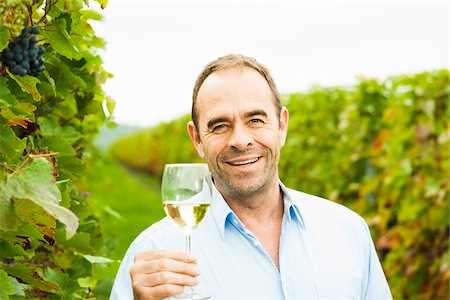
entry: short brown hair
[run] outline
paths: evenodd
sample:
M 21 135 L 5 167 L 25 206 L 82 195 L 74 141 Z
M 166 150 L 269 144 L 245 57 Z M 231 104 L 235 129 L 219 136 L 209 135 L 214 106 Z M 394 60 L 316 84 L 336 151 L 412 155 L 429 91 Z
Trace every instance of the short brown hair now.
M 279 119 L 282 106 L 279 93 L 268 69 L 253 58 L 247 56 L 236 54 L 231 54 L 220 57 L 206 65 L 196 80 L 193 91 L 192 104 L 192 108 L 191 113 L 192 119 L 198 131 L 198 117 L 196 111 L 196 102 L 199 90 L 206 78 L 213 73 L 222 70 L 240 67 L 249 67 L 259 72 L 264 77 L 272 92 L 274 97 L 274 103 L 278 117 Z

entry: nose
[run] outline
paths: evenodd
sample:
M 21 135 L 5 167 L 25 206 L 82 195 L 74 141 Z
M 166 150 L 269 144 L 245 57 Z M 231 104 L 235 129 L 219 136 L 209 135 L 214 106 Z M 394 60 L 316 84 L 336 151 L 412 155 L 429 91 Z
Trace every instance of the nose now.
M 251 147 L 253 139 L 251 133 L 248 128 L 247 128 L 241 124 L 236 124 L 232 129 L 229 139 L 228 144 L 228 146 L 239 150 L 246 150 L 250 145 Z

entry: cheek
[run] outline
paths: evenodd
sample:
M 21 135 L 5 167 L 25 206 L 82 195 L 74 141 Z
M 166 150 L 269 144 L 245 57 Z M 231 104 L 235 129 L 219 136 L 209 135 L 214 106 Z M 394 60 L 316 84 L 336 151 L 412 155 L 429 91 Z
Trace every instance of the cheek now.
M 204 154 L 206 159 L 210 159 L 215 157 L 219 155 L 223 148 L 224 142 L 224 140 L 220 138 L 216 137 L 212 138 L 208 138 L 203 141 L 203 148 Z

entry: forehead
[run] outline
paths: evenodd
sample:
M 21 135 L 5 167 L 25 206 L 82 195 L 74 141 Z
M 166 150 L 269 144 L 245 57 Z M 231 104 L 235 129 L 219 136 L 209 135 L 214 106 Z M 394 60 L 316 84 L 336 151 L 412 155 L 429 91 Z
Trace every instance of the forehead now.
M 274 97 L 270 88 L 264 77 L 257 71 L 248 67 L 241 67 L 237 68 L 227 69 L 212 73 L 204 81 L 199 90 L 196 103 L 199 120 L 220 114 L 225 114 L 229 112 L 238 110 L 243 112 L 248 110 L 259 109 L 267 110 L 267 113 L 275 112 Z

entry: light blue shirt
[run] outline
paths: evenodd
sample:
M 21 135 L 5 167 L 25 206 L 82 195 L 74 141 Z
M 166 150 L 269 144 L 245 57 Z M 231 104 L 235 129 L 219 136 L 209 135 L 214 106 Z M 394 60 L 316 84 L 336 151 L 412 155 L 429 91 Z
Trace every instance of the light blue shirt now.
M 215 189 L 210 210 L 199 228 L 194 231 L 192 239 L 192 251 L 198 261 L 200 270 L 199 283 L 194 289 L 199 293 L 212 295 L 211 299 L 284 299 L 288 300 L 301 299 L 325 299 L 330 300 L 353 299 L 383 300 L 392 298 L 387 282 L 373 244 L 367 224 L 360 216 L 343 206 L 324 199 L 289 189 L 280 182 L 284 197 L 284 212 L 279 249 L 279 270 L 276 266 L 257 238 L 247 229 L 226 203 L 220 193 Z M 133 299 L 133 292 L 129 271 L 137 252 L 150 249 L 184 249 L 185 240 L 181 232 L 168 218 L 164 218 L 141 233 L 130 246 L 120 266 L 111 294 L 111 299 Z

